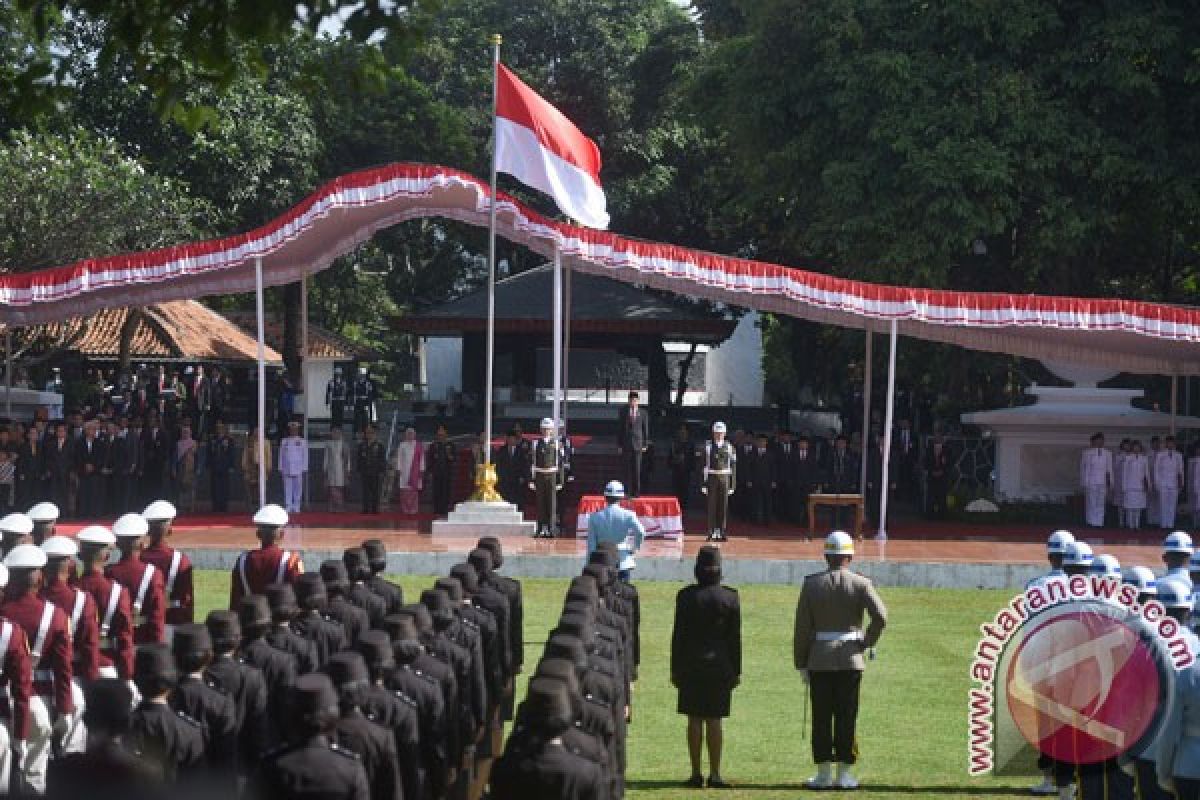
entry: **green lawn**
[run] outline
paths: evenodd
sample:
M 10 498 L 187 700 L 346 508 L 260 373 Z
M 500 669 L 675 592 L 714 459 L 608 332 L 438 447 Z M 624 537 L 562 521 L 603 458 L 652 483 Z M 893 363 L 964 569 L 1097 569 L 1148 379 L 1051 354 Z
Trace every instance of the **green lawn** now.
M 777 586 L 749 586 L 741 589 L 745 662 L 741 687 L 734 693 L 733 714 L 726 727 L 725 777 L 739 788 L 731 792 L 703 792 L 679 787 L 689 771 L 682 718 L 675 714 L 675 693 L 668 683 L 667 663 L 673 599 L 679 584 L 643 583 L 639 585 L 643 608 L 641 679 L 635 694 L 634 723 L 630 731 L 627 797 L 637 800 L 682 800 L 702 794 L 760 800 L 796 798 L 813 770 L 807 732 L 803 727 L 804 687 L 791 666 L 791 627 L 797 588 Z M 1009 595 L 1003 592 L 895 589 L 882 592 L 891 621 L 864 681 L 859 731 L 861 753 L 859 776 L 865 787 L 854 795 L 861 798 L 1019 796 L 1030 783 L 1024 779 L 970 779 L 966 773 L 966 705 L 968 656 L 974 648 L 980 623 L 990 618 Z M 527 664 L 532 666 L 561 603 L 565 581 L 525 580 Z M 197 574 L 198 603 L 203 610 L 227 603 L 228 574 L 208 572 Z M 409 598 L 430 584 L 430 578 L 405 576 L 398 579 Z

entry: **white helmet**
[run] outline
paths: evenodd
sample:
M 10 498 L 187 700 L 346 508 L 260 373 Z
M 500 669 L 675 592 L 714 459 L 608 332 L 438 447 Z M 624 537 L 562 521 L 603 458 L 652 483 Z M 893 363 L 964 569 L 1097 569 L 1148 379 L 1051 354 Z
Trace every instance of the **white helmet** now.
M 854 555 L 854 543 L 852 537 L 847 533 L 843 531 L 834 531 L 826 537 L 824 545 L 824 555 Z
M 1125 580 L 1125 582 L 1136 587 L 1140 594 L 1144 594 L 1153 595 L 1157 594 L 1157 580 L 1152 570 L 1143 566 L 1134 566 L 1129 568 Z
M 1076 541 L 1069 544 L 1064 553 L 1063 562 L 1064 566 L 1079 566 L 1090 567 L 1094 558 L 1092 548 L 1085 542 Z
M 1048 538 L 1047 543 L 1047 555 L 1065 555 L 1067 545 L 1076 540 L 1071 532 L 1064 529 L 1054 531 Z
M 712 430 L 713 433 L 726 433 L 726 426 L 724 422 L 718 421 L 713 423 Z
M 607 483 L 604 492 L 604 496 L 610 498 L 625 498 L 625 490 L 623 485 L 620 481 L 614 480 Z
M 1174 531 L 1166 536 L 1163 543 L 1163 549 L 1164 553 L 1182 553 L 1191 556 L 1194 552 L 1192 537 L 1183 531 Z
M 257 511 L 252 520 L 255 525 L 266 526 L 281 527 L 287 525 L 288 521 L 288 514 L 283 508 L 276 504 L 266 504 Z
M 547 417 L 542 419 L 540 423 L 540 430 L 554 430 L 555 426 L 555 422 L 551 419 Z
M 1166 609 L 1178 609 L 1182 608 L 1191 609 L 1192 605 L 1191 593 L 1188 587 L 1176 580 L 1166 579 L 1157 583 L 1157 599 Z
M 1106 577 L 1121 577 L 1121 567 L 1117 558 L 1110 554 L 1102 554 L 1094 557 L 1089 569 L 1090 573 Z

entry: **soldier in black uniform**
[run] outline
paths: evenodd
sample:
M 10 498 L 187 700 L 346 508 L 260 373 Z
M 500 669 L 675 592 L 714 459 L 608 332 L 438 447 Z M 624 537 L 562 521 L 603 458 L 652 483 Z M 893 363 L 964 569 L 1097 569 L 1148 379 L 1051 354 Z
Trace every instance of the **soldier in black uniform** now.
M 385 600 L 389 614 L 396 613 L 404 604 L 402 588 L 386 580 L 383 574 L 387 568 L 387 552 L 386 547 L 381 539 L 370 539 L 363 542 L 362 546 L 366 554 L 370 568 L 371 576 L 366 582 L 368 587 L 376 594 Z
M 564 482 L 563 461 L 563 454 L 558 440 L 554 433 L 555 428 L 553 420 L 547 418 L 542 420 L 540 428 L 542 436 L 533 446 L 531 456 L 530 471 L 528 476 L 529 488 L 535 492 L 537 515 L 537 526 L 533 538 L 554 538 L 557 521 L 556 505 L 558 494 Z
M 346 548 L 343 554 L 343 561 L 350 584 L 346 592 L 346 599 L 366 612 L 372 629 L 380 627 L 383 619 L 389 613 L 387 601 L 375 593 L 365 582 L 373 576 L 363 547 Z
M 47 797 L 64 800 L 87 797 L 99 800 L 148 800 L 166 797 L 162 773 L 130 750 L 127 743 L 131 725 L 132 694 L 125 682 L 114 679 L 102 679 L 88 686 L 85 695 L 84 723 L 88 733 L 87 751 L 83 753 L 70 753 L 50 761 L 47 776 Z
M 682 424 L 679 428 L 669 447 L 667 459 L 671 477 L 672 493 L 678 500 L 680 507 L 683 511 L 687 511 L 692 475 L 695 469 L 696 455 L 694 446 L 691 441 L 687 424 Z
M 640 597 L 636 587 L 631 581 L 619 580 L 613 583 L 612 590 L 619 598 L 623 607 L 628 624 L 628 644 L 630 651 L 631 679 L 637 681 L 637 669 L 640 664 Z M 589 557 L 589 563 L 601 563 L 614 570 L 619 563 L 619 556 L 614 543 L 605 541 Z
M 477 605 L 475 599 L 480 590 L 477 570 L 468 564 L 462 563 L 454 566 L 450 572 L 450 579 L 440 579 L 434 586 L 446 590 L 453 602 L 459 604 L 458 613 L 464 620 L 478 629 L 483 649 L 484 666 L 488 691 L 488 719 L 493 720 L 495 710 L 502 700 L 507 674 L 502 653 L 503 642 L 501 636 L 501 628 L 495 615 L 482 605 Z M 502 604 L 503 598 L 497 595 L 496 601 Z
M 688 716 L 687 738 L 692 774 L 686 785 L 700 789 L 704 784 L 702 773 L 702 745 L 707 734 L 710 773 L 707 784 L 711 788 L 727 788 L 720 771 L 723 739 L 722 718 L 729 716 L 732 690 L 741 680 L 741 624 L 739 599 L 736 591 L 721 585 L 721 553 L 715 546 L 704 546 L 698 553 L 695 568 L 696 584 L 681 589 L 677 595 L 674 627 L 672 637 L 670 671 L 672 684 L 679 689 L 678 712 Z
M 213 647 L 207 627 L 198 623 L 176 626 L 171 645 L 177 668 L 181 675 L 179 683 L 171 697 L 171 707 L 204 723 L 206 734 L 206 754 L 215 788 L 222 786 L 230 790 L 236 789 L 238 743 L 237 736 L 237 712 L 233 699 L 216 685 L 205 671 L 213 659 Z
M 446 779 L 452 784 L 456 778 L 466 744 L 462 739 L 462 717 L 457 674 L 435 635 L 432 619 L 427 608 L 419 603 L 406 605 L 399 614 L 411 620 L 415 627 L 422 650 L 413 662 L 415 666 L 438 681 L 444 702 L 445 718 L 445 738 L 449 767 Z
M 359 373 L 353 385 L 352 393 L 354 412 L 354 433 L 364 432 L 368 425 L 374 424 L 376 420 L 376 389 L 374 381 L 370 377 L 366 367 L 359 367 Z
M 327 597 L 323 580 L 319 574 L 307 573 L 299 576 L 294 587 L 300 611 L 292 624 L 296 632 L 313 643 L 316 650 L 317 660 L 320 665 L 326 664 L 333 654 L 348 648 L 350 644 L 342 624 L 326 614 Z
M 359 757 L 333 742 L 339 717 L 338 697 L 328 677 L 318 673 L 298 678 L 289 698 L 288 730 L 293 733 L 292 744 L 266 755 L 251 782 L 249 796 L 260 798 L 288 798 L 292 800 L 370 800 L 370 790 L 365 770 Z
M 233 700 L 236 712 L 237 734 L 238 768 L 240 774 L 247 775 L 258 757 L 275 744 L 270 740 L 269 699 L 266 681 L 262 671 L 244 661 L 237 652 L 241 637 L 241 630 L 236 615 L 229 611 L 213 610 L 205 620 L 213 646 L 214 658 L 205 671 L 206 676 Z
M 344 422 L 345 409 L 348 393 L 348 388 L 342 374 L 341 366 L 335 366 L 332 379 L 327 384 L 325 399 L 325 403 L 330 409 L 332 426 L 341 426 Z
M 507 432 L 504 443 L 493 452 L 492 461 L 495 466 L 497 481 L 496 488 L 506 501 L 514 504 L 521 508 L 524 504 L 524 489 L 529 469 L 526 458 L 526 451 L 515 428 Z
M 362 513 L 367 514 L 379 514 L 380 497 L 383 479 L 387 469 L 387 460 L 386 449 L 382 443 L 377 440 L 377 430 L 374 423 L 366 427 L 364 440 L 357 445 L 356 470 L 362 481 Z
M 209 472 L 212 507 L 213 512 L 224 512 L 228 510 L 228 499 L 230 483 L 230 477 L 235 465 L 235 456 L 236 446 L 224 423 L 217 421 L 215 436 L 208 442 L 206 468 Z
M 523 622 L 523 596 L 520 582 L 496 572 L 503 564 L 502 544 L 494 537 L 484 537 L 479 540 L 477 548 L 469 553 L 467 561 L 477 571 L 480 589 L 476 596 L 476 603 L 492 611 L 500 624 L 505 624 L 491 591 L 497 592 L 508 601 L 507 621 L 508 632 L 505 662 L 509 679 L 502 710 L 504 719 L 512 719 L 514 701 L 511 677 L 521 672 L 524 657 Z
M 524 709 L 526 735 L 510 740 L 504 754 L 493 767 L 490 783 L 492 800 L 526 800 L 531 797 L 540 800 L 600 800 L 607 796 L 607 783 L 600 767 L 564 748 L 561 736 L 572 726 L 572 711 L 566 689 L 560 682 L 534 679 L 530 684 Z
M 359 653 L 346 652 L 335 655 L 326 666 L 325 670 L 338 693 L 340 715 L 334 735 L 334 741 L 343 748 L 360 756 L 366 773 L 372 800 L 402 800 L 409 797 L 420 798 L 419 787 L 405 787 L 400 779 L 396 744 L 391 732 L 372 717 L 364 713 L 361 707 L 369 684 L 369 677 L 366 665 Z
M 272 617 L 272 626 L 265 638 L 272 647 L 296 657 L 297 674 L 305 674 L 319 670 L 319 661 L 314 643 L 291 628 L 293 621 L 300 612 L 293 587 L 289 584 L 282 583 L 269 585 L 265 591 Z
M 160 644 L 140 646 L 135 656 L 134 682 L 142 698 L 131 718 L 129 743 L 152 767 L 161 772 L 167 784 L 194 786 L 205 779 L 205 729 L 202 723 L 182 712 L 170 708 L 169 698 L 178 680 L 178 674 L 169 646 Z
M 429 637 L 427 645 L 430 652 L 453 668 L 458 686 L 458 713 L 460 741 L 463 767 L 467 769 L 474 759 L 477 736 L 482 726 L 486 693 L 484 688 L 482 672 L 475 672 L 475 662 L 470 647 L 461 643 L 460 632 L 451 608 L 448 596 L 442 590 L 431 589 L 421 592 L 421 603 L 428 611 L 434 634 Z
M 751 520 L 760 525 L 767 525 L 771 522 L 774 494 L 777 487 L 776 456 L 769 443 L 767 434 L 760 433 L 756 438 L 756 445 L 750 452 L 746 463 L 741 466 L 745 480 L 745 486 L 749 494 Z
M 370 629 L 370 619 L 366 611 L 350 602 L 346 594 L 351 585 L 344 562 L 330 559 L 321 564 L 319 574 L 324 583 L 327 596 L 326 613 L 343 626 L 349 643 L 352 647 L 366 631 Z
M 363 712 L 376 723 L 392 733 L 399 762 L 398 766 L 405 788 L 415 790 L 419 781 L 419 711 L 416 701 L 399 690 L 388 687 L 385 682 L 395 665 L 391 639 L 382 631 L 368 631 L 360 640 L 357 648 L 368 674 L 368 683 L 361 700 Z
M 395 665 L 387 679 L 387 686 L 414 700 L 417 708 L 422 782 L 426 789 L 425 797 L 436 798 L 444 794 L 448 765 L 446 707 L 441 685 L 436 678 L 425 672 L 417 662 L 425 654 L 412 619 L 398 615 L 390 615 L 384 623 L 392 642 Z
M 272 742 L 284 742 L 285 732 L 281 726 L 286 718 L 289 693 L 297 678 L 297 667 L 295 658 L 272 647 L 265 638 L 271 627 L 270 609 L 266 598 L 260 595 L 252 595 L 242 599 L 238 609 L 238 617 L 242 632 L 241 653 L 246 662 L 261 670 L 267 686 L 271 723 L 270 738 Z
M 434 514 L 444 515 L 449 512 L 451 500 L 451 490 L 455 472 L 457 449 L 448 439 L 446 426 L 439 424 L 436 430 L 435 439 L 429 446 L 426 455 L 427 469 L 432 486 Z

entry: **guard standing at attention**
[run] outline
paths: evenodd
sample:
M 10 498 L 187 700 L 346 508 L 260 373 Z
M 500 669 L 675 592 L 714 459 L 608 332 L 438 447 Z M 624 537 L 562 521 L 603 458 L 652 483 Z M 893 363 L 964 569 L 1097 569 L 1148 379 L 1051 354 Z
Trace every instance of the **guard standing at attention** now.
M 554 538 L 557 519 L 555 510 L 558 492 L 562 487 L 564 478 L 563 467 L 563 455 L 560 444 L 555 434 L 555 425 L 552 419 L 544 418 L 540 425 L 542 437 L 536 443 L 533 448 L 530 470 L 529 488 L 536 493 L 537 525 L 533 538 Z
M 725 439 L 726 431 L 725 423 L 718 421 L 712 425 L 712 438 L 705 443 L 703 454 L 703 468 L 701 490 L 707 497 L 707 515 L 708 541 L 727 541 L 726 529 L 729 497 L 734 494 L 736 483 L 737 456 L 734 447 Z
M 0 728 L 0 787 L 9 787 L 12 770 L 22 770 L 21 756 L 29 749 L 27 743 L 31 726 L 30 704 L 32 695 L 32 667 L 28 640 L 22 627 L 5 617 L 0 617 L 0 690 L 7 698 L 6 718 Z M 8 572 L 6 567 L 0 562 L 0 594 L 8 584 Z
M 457 448 L 449 439 L 445 425 L 438 424 L 434 441 L 429 445 L 426 458 L 427 468 L 432 485 L 434 514 L 445 515 L 450 511 L 451 493 L 455 472 Z
M 332 379 L 327 384 L 325 399 L 325 403 L 330 409 L 332 426 L 341 426 L 344 422 L 345 409 L 348 392 L 348 387 L 342 375 L 342 370 L 341 366 L 335 366 Z
M 98 638 L 98 673 L 100 678 L 113 678 L 132 682 L 134 672 L 133 611 L 129 593 L 122 584 L 109 578 L 104 569 L 116 537 L 106 528 L 94 525 L 83 528 L 76 536 L 82 570 L 77 585 L 91 594 L 99 619 Z
M 362 487 L 362 514 L 378 514 L 382 484 L 387 468 L 387 455 L 385 446 L 377 440 L 377 428 L 373 423 L 366 426 L 363 441 L 358 444 L 355 468 L 361 477 Z
M 176 508 L 166 500 L 158 500 L 151 503 L 141 514 L 147 522 L 149 543 L 141 555 L 142 560 L 152 565 L 164 576 L 164 594 L 166 602 L 165 623 L 169 629 L 194 622 L 194 603 L 193 568 L 188 555 L 167 545 L 166 540 L 170 536 L 172 523 L 176 516 Z
M 608 542 L 616 546 L 621 562 L 620 575 L 623 580 L 628 580 L 634 565 L 633 557 L 640 548 L 645 538 L 645 531 L 636 514 L 631 510 L 621 507 L 620 502 L 625 496 L 624 486 L 618 481 L 611 481 L 606 485 L 604 494 L 607 506 L 602 510 L 589 515 L 588 524 L 587 552 L 588 556 L 602 544 Z
M 288 513 L 276 504 L 266 504 L 253 517 L 261 547 L 256 550 L 243 552 L 238 558 L 232 571 L 231 582 L 230 608 L 236 611 L 243 596 L 264 594 L 269 585 L 277 583 L 293 583 L 303 571 L 303 563 L 299 554 L 284 550 L 277 544 L 288 521 Z
M 359 433 L 376 422 L 376 385 L 369 375 L 367 367 L 359 367 L 359 374 L 353 386 L 354 432 Z
M 855 733 L 861 679 L 864 666 L 863 653 L 875 646 L 886 624 L 886 610 L 870 581 L 848 569 L 854 554 L 853 539 L 845 532 L 835 531 L 826 538 L 824 549 L 828 570 L 806 577 L 799 597 L 794 628 L 794 665 L 809 686 L 812 705 L 812 751 L 819 772 L 805 784 L 810 789 L 856 789 L 858 784 L 851 771 L 857 759 Z M 862 625 L 864 613 L 870 620 L 864 632 Z M 835 779 L 832 766 L 835 761 L 838 765 Z
M 134 617 L 134 642 L 138 645 L 157 643 L 164 641 L 165 631 L 165 606 L 163 577 L 161 572 L 140 558 L 145 545 L 148 526 L 141 514 L 131 513 L 122 516 L 114 523 L 113 530 L 121 555 L 118 562 L 107 567 L 106 576 L 123 585 L 129 593 Z

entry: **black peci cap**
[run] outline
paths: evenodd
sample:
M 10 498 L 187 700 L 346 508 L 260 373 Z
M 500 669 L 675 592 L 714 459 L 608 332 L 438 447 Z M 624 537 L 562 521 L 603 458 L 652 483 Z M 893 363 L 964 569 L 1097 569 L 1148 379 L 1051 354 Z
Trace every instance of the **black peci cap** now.
M 360 652 L 346 651 L 335 654 L 331 657 L 325 667 L 325 671 L 335 686 L 340 689 L 369 684 L 370 677 L 366 662 Z
M 325 584 L 327 589 L 345 589 L 349 584 L 348 572 L 345 565 L 342 561 L 330 559 L 323 562 L 320 566 L 319 572 L 321 577 Z
M 488 550 L 492 555 L 493 570 L 501 568 L 504 562 L 502 542 L 496 537 L 492 536 L 486 536 L 480 538 L 477 544 L 477 548 Z
M 490 550 L 482 548 L 476 548 L 468 554 L 467 560 L 477 571 L 481 577 L 488 575 L 494 569 L 494 561 Z
M 139 681 L 146 679 L 151 680 L 157 680 L 163 683 L 175 683 L 178 679 L 178 673 L 170 647 L 164 644 L 146 644 L 138 647 L 135 654 L 134 669 L 135 679 Z
M 566 687 L 562 682 L 536 678 L 530 681 L 524 706 L 529 723 L 548 735 L 555 736 L 565 731 L 570 727 L 573 717 L 572 709 Z
M 715 546 L 705 545 L 698 551 L 696 559 L 696 566 L 701 568 L 720 567 L 722 562 L 721 550 Z
M 267 597 L 260 595 L 250 595 L 241 600 L 238 610 L 238 617 L 243 630 L 254 627 L 269 626 L 272 621 L 270 609 Z
M 316 608 L 328 600 L 323 577 L 318 573 L 305 573 L 298 576 L 293 587 L 298 603 L 306 609 Z
M 368 667 L 388 669 L 395 665 L 391 638 L 383 631 L 374 630 L 363 633 L 358 642 L 357 649 Z
M 289 583 L 270 584 L 264 591 L 273 616 L 277 621 L 289 619 L 295 616 L 299 612 L 295 591 Z
M 444 577 L 435 581 L 434 588 L 444 592 L 448 597 L 451 603 L 457 605 L 461 605 L 464 597 L 463 587 L 461 583 L 457 578 L 451 577 Z
M 197 624 L 176 625 L 171 642 L 171 650 L 177 658 L 196 656 L 213 650 L 213 645 L 209 630 L 205 625 Z
M 386 566 L 388 553 L 385 545 L 381 539 L 370 539 L 363 542 L 361 546 L 364 551 L 369 562 L 374 567 L 380 565 Z
M 478 593 L 479 587 L 478 574 L 474 567 L 467 563 L 461 563 L 453 566 L 450 571 L 450 576 L 457 579 L 463 592 L 468 596 Z

